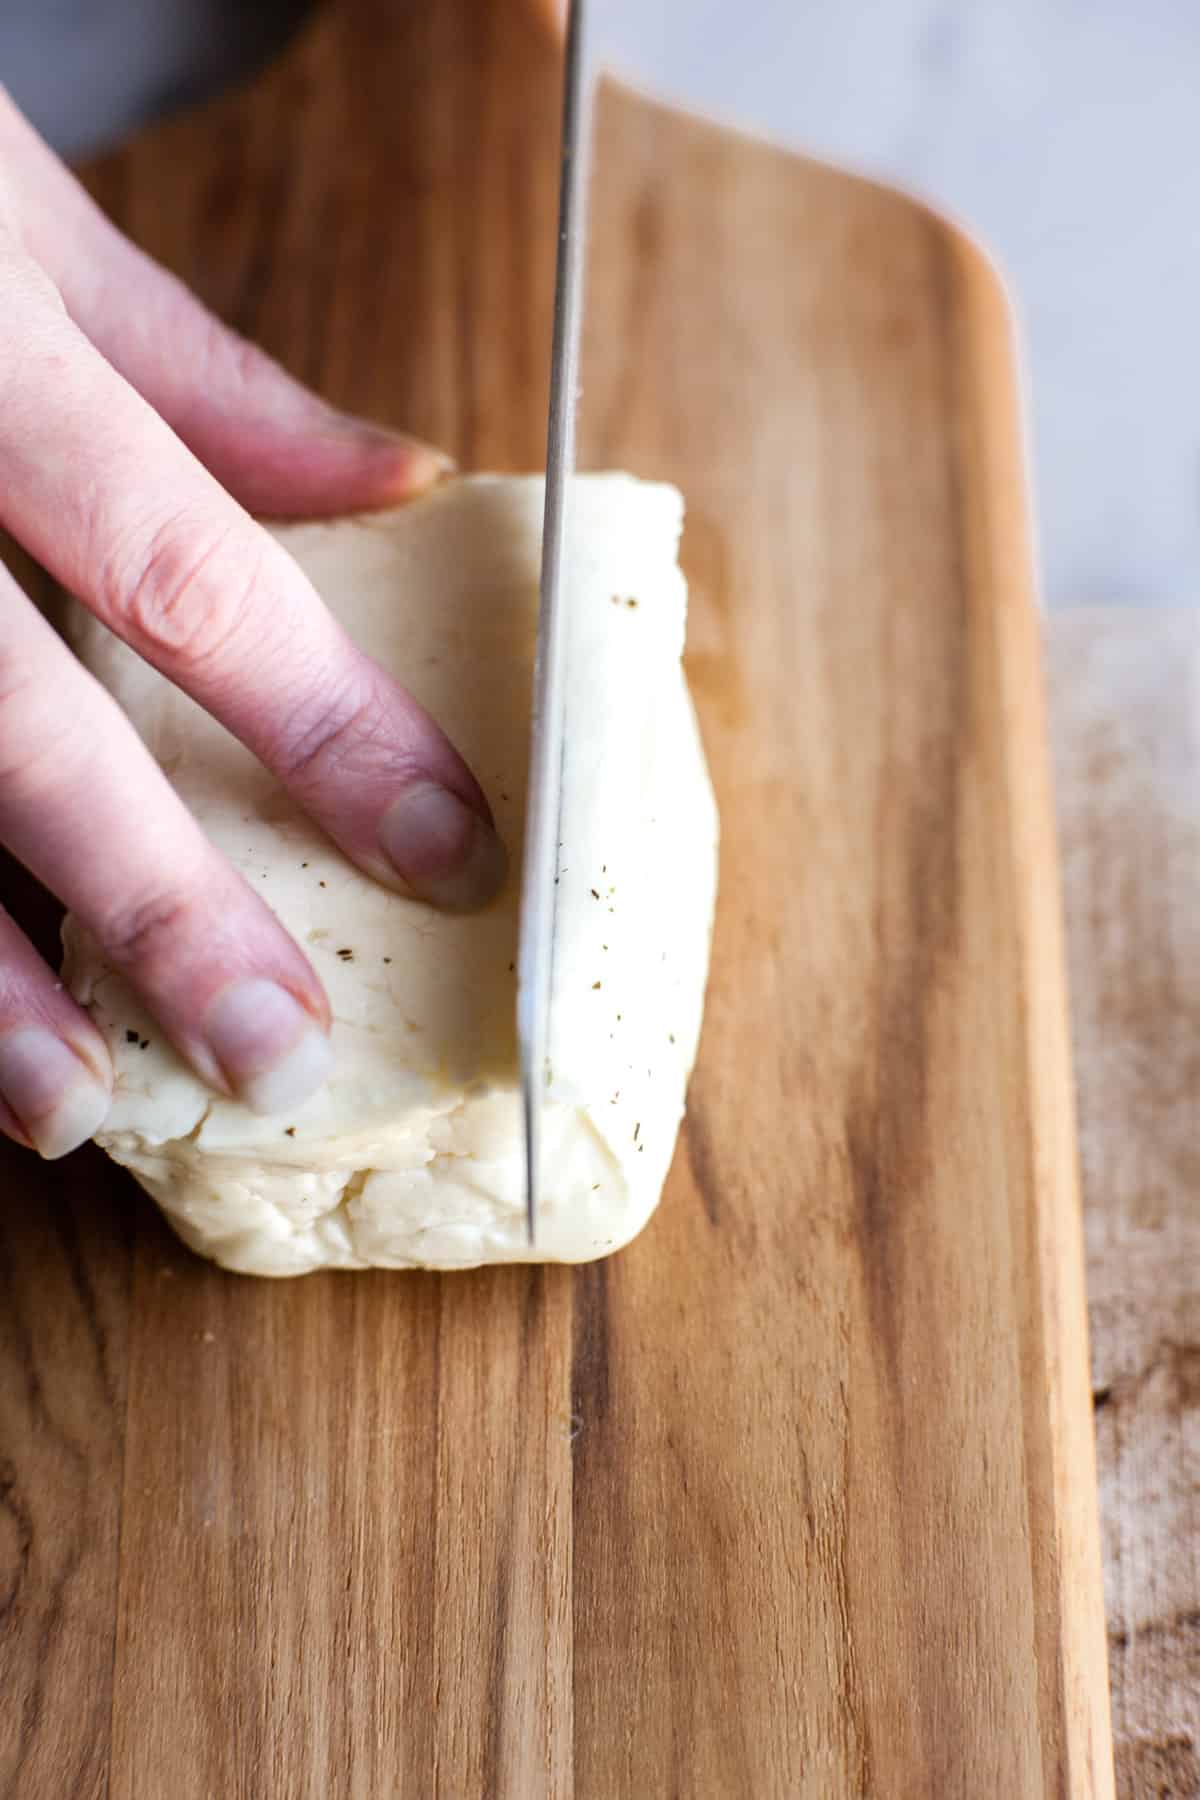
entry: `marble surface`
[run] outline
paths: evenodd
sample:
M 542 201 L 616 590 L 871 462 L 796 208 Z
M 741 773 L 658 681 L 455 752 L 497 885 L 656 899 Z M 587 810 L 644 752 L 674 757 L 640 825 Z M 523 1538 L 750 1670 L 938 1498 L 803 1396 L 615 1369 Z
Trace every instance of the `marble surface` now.
M 1194 611 L 1112 607 L 1058 611 L 1046 620 L 1045 637 L 1057 781 L 1084 1210 L 1093 1391 L 1118 1800 L 1200 1796 L 1200 1283 L 1200 1167 L 1196 1096 L 1200 1082 L 1200 915 L 1196 880 L 1200 865 L 1200 620 Z
M 912 187 L 968 224 L 1004 267 L 1023 326 L 1033 400 L 1034 453 L 1044 592 L 1049 603 L 1200 603 L 1200 237 L 1200 6 L 1189 0 L 850 0 L 820 7 L 780 0 L 601 0 L 597 27 L 614 62 L 651 88 L 797 146 Z
M 1044 594 L 1051 605 L 1115 602 L 1194 604 L 1200 599 L 1200 360 L 1193 349 L 1200 309 L 1200 7 L 1195 0 L 844 0 L 818 7 L 782 0 L 592 0 L 599 43 L 611 63 L 652 90 L 793 145 L 912 187 L 965 222 L 1003 265 L 1022 319 L 1029 361 Z M 0 73 L 52 140 L 74 152 L 269 52 L 309 1 L 137 0 L 5 0 L 0 10 Z

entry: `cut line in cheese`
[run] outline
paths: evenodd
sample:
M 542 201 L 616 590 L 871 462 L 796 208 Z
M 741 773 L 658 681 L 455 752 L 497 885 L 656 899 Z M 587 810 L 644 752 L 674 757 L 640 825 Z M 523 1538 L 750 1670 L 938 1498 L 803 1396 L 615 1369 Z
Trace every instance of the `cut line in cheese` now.
M 86 614 L 75 627 L 79 655 L 117 697 L 213 841 L 273 908 L 313 962 L 332 1000 L 335 1069 L 325 1089 L 287 1117 L 263 1118 L 208 1089 L 179 1057 L 74 919 L 64 925 L 65 976 L 106 1037 L 118 1075 L 114 1105 L 97 1141 L 152 1194 L 186 1243 L 235 1271 L 284 1276 L 326 1267 L 463 1267 L 507 1261 L 581 1261 L 605 1255 L 634 1237 L 656 1206 L 672 1155 L 700 1026 L 715 890 L 718 821 L 682 663 L 687 591 L 676 562 L 683 506 L 675 490 L 612 474 L 575 479 L 569 566 L 570 660 L 544 1186 L 536 1247 L 527 1246 L 514 1014 L 519 851 L 526 780 L 543 493 L 541 478 L 461 478 L 392 513 L 275 531 L 353 638 L 404 683 L 446 728 L 482 782 L 513 858 L 507 888 L 484 914 L 452 917 L 389 892 L 349 865 L 241 744 Z

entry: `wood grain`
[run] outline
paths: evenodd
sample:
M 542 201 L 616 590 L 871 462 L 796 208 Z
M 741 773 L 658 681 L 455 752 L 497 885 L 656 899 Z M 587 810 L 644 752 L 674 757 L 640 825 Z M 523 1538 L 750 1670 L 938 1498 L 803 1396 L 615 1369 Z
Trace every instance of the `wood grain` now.
M 1056 888 L 1009 327 L 993 275 L 954 231 L 903 198 L 690 121 L 608 86 L 600 110 L 582 445 L 584 461 L 676 480 L 690 503 L 683 557 L 694 595 L 689 661 L 724 816 L 723 880 L 707 1026 L 686 1130 L 659 1218 L 631 1250 L 592 1269 L 250 1283 L 197 1264 L 138 1202 L 130 1245 L 95 1222 L 96 1162 L 50 1177 L 15 1162 L 29 1200 L 9 1213 L 24 1333 L 0 1364 L 11 1487 L 32 1545 L 67 1547 L 18 1566 L 19 1602 L 4 1613 L 4 1692 L 20 1696 L 0 1786 L 26 1796 L 73 1731 L 91 1758 L 67 1791 L 131 1796 L 385 1795 L 1106 1795 L 1112 1787 L 1079 1233 Z M 322 392 L 446 443 L 469 467 L 536 468 L 543 458 L 559 57 L 549 37 L 501 0 L 396 8 L 363 0 L 325 15 L 256 90 L 155 134 L 89 173 L 94 189 L 130 233 Z M 100 1361 L 86 1338 L 56 1337 L 71 1242 L 39 1247 L 45 1211 L 81 1220 L 122 1350 L 110 1405 L 83 1405 Z M 83 1416 L 73 1456 L 94 1510 L 57 1485 L 43 1417 L 28 1395 L 38 1356 Z M 51 1690 L 44 1627 L 57 1582 L 98 1637 L 61 1625 L 75 1662 Z
M 1118 1791 L 1127 1800 L 1153 1794 L 1200 1795 L 1200 1217 L 1196 1203 L 1200 1172 L 1196 1106 L 1200 1083 L 1200 909 L 1200 627 L 1193 615 L 1092 609 L 1053 618 L 1047 628 L 1077 1050 L 1093 1373 Z

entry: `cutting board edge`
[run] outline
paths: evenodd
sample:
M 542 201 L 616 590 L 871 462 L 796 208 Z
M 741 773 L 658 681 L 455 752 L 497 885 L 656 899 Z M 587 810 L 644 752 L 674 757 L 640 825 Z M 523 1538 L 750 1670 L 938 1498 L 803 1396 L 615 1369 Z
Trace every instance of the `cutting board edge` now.
M 1025 1014 L 1038 1231 L 1037 1257 L 1045 1331 L 1043 1365 L 1050 1416 L 1055 1488 L 1054 1532 L 1069 1791 L 1108 1798 L 1115 1789 L 1096 1455 L 1089 1357 L 1083 1220 L 1062 887 L 1038 598 L 1029 393 L 1018 308 L 1003 271 L 985 247 L 956 222 L 925 207 L 930 222 L 942 235 L 954 268 L 962 325 L 960 352 L 984 482 L 975 526 L 992 545 L 980 564 L 1006 576 L 986 600 L 1007 729 L 1003 734 L 1021 963 L 1026 979 Z

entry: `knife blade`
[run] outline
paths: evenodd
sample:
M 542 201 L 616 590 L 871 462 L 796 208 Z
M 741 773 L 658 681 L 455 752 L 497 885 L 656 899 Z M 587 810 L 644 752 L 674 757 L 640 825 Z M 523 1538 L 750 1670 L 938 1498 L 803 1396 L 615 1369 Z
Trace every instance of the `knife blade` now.
M 564 739 L 565 675 L 569 621 L 562 603 L 563 572 L 568 550 L 570 476 L 574 472 L 590 101 L 586 75 L 586 0 L 569 0 L 565 51 L 559 205 L 542 548 L 530 759 L 517 955 L 517 1029 L 525 1156 L 525 1207 L 528 1242 L 535 1244 L 539 1201 L 542 1104 L 550 1073 L 548 1064 Z

